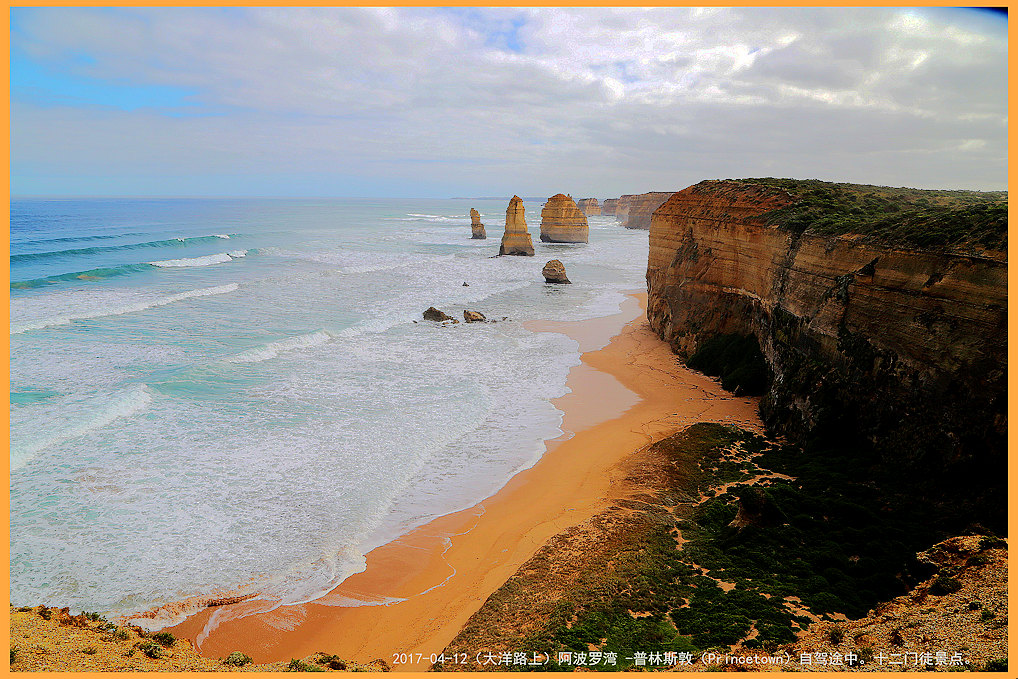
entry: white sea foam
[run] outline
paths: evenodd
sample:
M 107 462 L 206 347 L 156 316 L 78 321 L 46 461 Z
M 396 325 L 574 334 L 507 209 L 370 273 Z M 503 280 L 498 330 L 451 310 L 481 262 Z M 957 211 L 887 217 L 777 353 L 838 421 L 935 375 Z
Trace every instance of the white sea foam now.
M 56 432 L 44 437 L 29 441 L 22 445 L 11 445 L 10 462 L 12 470 L 22 467 L 34 458 L 37 453 L 58 444 L 81 436 L 87 433 L 107 426 L 119 418 L 127 417 L 146 409 L 153 400 L 150 390 L 143 384 L 137 384 L 120 391 L 91 399 L 84 414 L 66 423 Z
M 225 359 L 229 363 L 250 363 L 266 361 L 277 357 L 280 353 L 300 349 L 304 349 L 320 345 L 330 341 L 333 336 L 324 329 L 316 332 L 272 342 L 262 347 L 245 351 L 235 356 Z
M 223 239 L 228 239 L 231 237 L 227 234 L 213 234 L 215 237 Z
M 248 251 L 234 251 L 232 252 L 225 252 L 193 258 L 184 258 L 149 262 L 149 264 L 159 267 L 195 267 L 206 266 L 228 262 L 235 258 L 244 257 Z
M 126 304 L 103 305 L 99 299 L 100 305 L 94 308 L 65 314 L 59 316 L 11 322 L 10 329 L 10 334 L 17 334 L 53 326 L 66 325 L 74 321 L 120 315 L 144 310 L 169 304 L 191 298 L 229 293 L 238 290 L 238 284 L 232 283 L 225 285 L 191 290 L 164 296 L 147 298 L 142 300 Z

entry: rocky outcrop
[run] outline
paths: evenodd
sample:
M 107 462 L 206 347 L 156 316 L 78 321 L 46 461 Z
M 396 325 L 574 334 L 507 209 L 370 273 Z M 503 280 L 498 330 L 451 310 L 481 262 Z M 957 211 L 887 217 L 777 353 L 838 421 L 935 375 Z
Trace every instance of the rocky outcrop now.
M 458 323 L 458 321 L 440 310 L 439 310 L 434 307 L 430 307 L 422 313 L 424 320 L 439 322 L 447 322 Z
M 486 322 L 486 317 L 479 312 L 467 310 L 464 310 L 463 315 L 466 323 L 482 322 Z
M 582 212 L 587 216 L 597 216 L 601 215 L 601 208 L 596 198 L 585 198 L 578 201 L 577 205 Z
M 543 268 L 542 273 L 547 283 L 562 284 L 570 284 L 571 282 L 567 277 L 564 265 L 560 260 L 555 259 L 548 262 Z
M 545 242 L 572 243 L 588 243 L 589 228 L 586 217 L 570 196 L 560 193 L 549 198 L 542 209 L 541 220 L 540 241 Z
M 619 199 L 610 198 L 612 199 L 605 199 L 602 203 L 602 215 L 609 216 L 614 216 L 616 213 L 616 207 Z
M 711 180 L 677 192 L 652 214 L 648 268 L 648 317 L 651 328 L 687 358 L 705 341 L 723 334 L 755 335 L 773 376 L 760 408 L 767 425 L 797 442 L 831 440 L 872 450 L 885 469 L 897 470 L 903 484 L 943 501 L 984 508 L 968 514 L 1000 526 L 1006 504 L 999 479 L 1006 478 L 1007 261 L 1005 252 L 934 251 L 866 242 L 857 235 L 824 236 L 771 226 L 761 215 L 801 200 L 778 188 L 748 183 Z
M 484 224 L 480 222 L 480 215 L 476 209 L 471 208 L 470 211 L 472 235 L 472 239 L 486 239 L 486 234 Z
M 525 209 L 522 201 L 519 197 L 514 195 L 510 201 L 506 213 L 505 231 L 502 238 L 499 255 L 513 255 L 534 256 L 534 250 L 531 237 L 527 229 L 525 218 Z
M 620 218 L 625 228 L 646 230 L 650 228 L 652 214 L 659 207 L 671 196 L 673 192 L 650 192 L 630 197 L 627 207 L 624 220 Z

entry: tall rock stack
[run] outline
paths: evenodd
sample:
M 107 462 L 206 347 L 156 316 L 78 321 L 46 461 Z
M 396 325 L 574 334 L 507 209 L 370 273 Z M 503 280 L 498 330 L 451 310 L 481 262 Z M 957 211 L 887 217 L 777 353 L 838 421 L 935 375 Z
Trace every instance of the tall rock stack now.
M 650 192 L 633 196 L 628 207 L 627 217 L 623 222 L 624 228 L 649 230 L 653 213 L 672 196 L 674 192 Z
M 480 216 L 477 210 L 471 207 L 470 211 L 472 235 L 472 239 L 486 239 L 486 234 L 484 224 L 480 222 Z
M 514 195 L 510 201 L 506 211 L 505 233 L 502 238 L 499 255 L 516 255 L 531 256 L 535 254 L 532 242 L 525 219 L 525 209 L 522 201 L 519 197 Z
M 560 193 L 549 198 L 542 210 L 540 236 L 541 242 L 574 243 L 587 243 L 589 231 L 586 217 L 570 196 Z
M 602 215 L 610 216 L 614 216 L 616 213 L 616 207 L 619 199 L 610 198 L 612 199 L 605 199 L 602 204 Z
M 597 216 L 601 215 L 601 208 L 596 198 L 588 198 L 582 199 L 576 205 L 582 210 L 586 216 Z

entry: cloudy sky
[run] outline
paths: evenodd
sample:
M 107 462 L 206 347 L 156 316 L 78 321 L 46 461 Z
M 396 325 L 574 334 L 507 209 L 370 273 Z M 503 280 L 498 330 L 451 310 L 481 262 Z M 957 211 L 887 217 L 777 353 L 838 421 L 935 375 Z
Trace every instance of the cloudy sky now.
M 15 8 L 11 10 L 11 188 L 14 195 L 221 195 L 446 197 L 567 192 L 600 198 L 653 190 L 676 190 L 705 178 L 783 176 L 931 188 L 1006 189 L 1007 91 L 1007 19 L 971 10 L 928 9 L 600 8 L 396 8 L 153 8 L 143 9 Z

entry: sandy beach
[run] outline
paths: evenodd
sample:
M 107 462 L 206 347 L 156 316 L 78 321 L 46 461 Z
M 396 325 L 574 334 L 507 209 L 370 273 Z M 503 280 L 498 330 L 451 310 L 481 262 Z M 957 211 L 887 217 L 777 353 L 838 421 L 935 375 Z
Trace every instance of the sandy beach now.
M 527 327 L 533 331 L 564 333 L 579 343 L 583 362 L 571 370 L 567 383 L 572 391 L 554 403 L 564 414 L 561 437 L 549 442 L 548 451 L 535 466 L 518 474 L 494 496 L 465 511 L 445 516 L 367 554 L 367 570 L 351 577 L 326 596 L 311 603 L 267 610 L 265 602 L 251 601 L 204 610 L 169 631 L 194 642 L 204 656 L 217 658 L 242 649 L 260 663 L 299 658 L 320 650 L 363 663 L 380 657 L 398 670 L 426 670 L 433 654 L 439 654 L 481 604 L 552 536 L 587 519 L 629 493 L 620 465 L 631 453 L 695 422 L 722 422 L 761 432 L 756 399 L 731 396 L 712 379 L 684 368 L 666 345 L 649 331 L 644 313 L 646 294 L 631 294 L 617 315 L 581 322 L 531 322 Z

